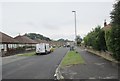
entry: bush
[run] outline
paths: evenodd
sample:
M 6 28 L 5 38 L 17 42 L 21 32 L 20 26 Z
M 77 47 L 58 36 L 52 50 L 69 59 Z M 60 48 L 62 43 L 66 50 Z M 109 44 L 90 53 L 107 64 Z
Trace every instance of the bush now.
M 111 50 L 113 54 L 113 56 L 116 60 L 120 61 L 120 1 L 119 0 L 114 4 L 114 8 L 112 12 L 111 13 L 111 17 L 112 21 L 111 24 L 112 22 L 112 27 L 110 35 L 111 42 L 110 40 L 111 45 L 109 47 Z
M 111 36 L 110 34 L 111 41 L 110 39 L 110 44 L 109 48 L 110 48 L 113 54 L 113 56 L 116 60 L 120 61 L 120 25 L 115 25 L 117 26 L 113 26 L 111 30 Z
M 101 51 L 102 50 L 106 51 L 105 50 L 107 49 L 105 39 L 105 33 L 101 28 L 99 25 L 98 27 L 97 27 L 94 29 L 92 29 L 94 30 L 87 34 L 87 35 L 84 39 L 85 46 L 92 46 L 93 49 Z

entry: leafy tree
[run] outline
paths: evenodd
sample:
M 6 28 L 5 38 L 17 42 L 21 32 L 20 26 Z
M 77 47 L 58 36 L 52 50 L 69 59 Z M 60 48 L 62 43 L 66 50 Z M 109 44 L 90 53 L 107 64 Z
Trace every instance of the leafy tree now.
M 42 35 L 34 33 L 28 33 L 27 35 L 27 33 L 24 35 L 32 39 L 39 39 L 49 41 L 51 41 L 51 39 Z
M 62 39 L 58 39 L 57 41 L 64 42 L 65 40 L 61 38 Z
M 82 39 L 79 35 L 75 37 L 77 38 L 75 40 L 77 41 L 77 45 L 80 45 L 82 41 Z
M 93 35 L 93 40 L 92 45 L 94 49 L 99 50 L 104 50 L 105 52 L 106 48 L 105 36 L 105 32 L 100 28 L 102 27 L 99 26 L 97 27 L 92 31 L 94 31 L 92 35 Z
M 83 40 L 84 40 L 85 47 L 86 46 L 92 46 L 92 44 L 94 37 L 92 34 L 93 34 L 93 31 L 89 32 L 91 33 L 88 33 L 86 37 L 85 36 Z
M 117 4 L 114 4 L 113 8 L 114 6 L 114 8 L 111 13 L 111 16 L 110 16 L 112 20 L 112 24 L 116 25 L 120 25 L 120 0 L 119 0 L 115 3 Z
M 103 51 L 107 50 L 105 38 L 105 30 L 104 32 L 101 28 L 98 36 L 99 38 L 99 40 L 100 50 L 104 50 Z
M 109 30 L 104 32 L 100 27 L 95 28 L 94 30 L 89 33 L 88 33 L 86 37 L 84 37 L 84 41 L 85 45 L 90 46 L 92 46 L 94 49 L 99 50 L 104 50 L 108 49 L 109 52 L 110 50 L 113 54 L 113 56 L 116 60 L 120 61 L 120 2 L 119 0 L 114 4 L 114 8 L 112 12 L 111 13 L 111 17 L 112 21 L 111 22 L 112 28 Z
M 98 26 L 89 33 L 87 35 L 84 39 L 85 46 L 92 46 L 93 49 L 100 50 L 104 50 L 105 52 L 106 48 L 105 36 L 105 32 L 100 28 L 102 27 Z
M 62 39 L 58 39 L 57 41 L 64 42 L 73 42 L 71 40 L 60 38 Z
M 105 33 L 105 38 L 107 49 L 108 51 L 113 52 L 111 50 L 112 46 L 111 37 L 111 28 L 110 30 L 106 30 Z
M 118 2 L 115 4 L 114 3 L 114 8 L 112 12 L 111 11 L 111 15 L 112 23 L 111 21 L 112 25 L 111 34 L 110 33 L 111 41 L 111 47 L 110 48 L 113 53 L 113 55 L 119 62 L 120 60 L 120 1 L 116 1 Z
M 116 25 L 112 27 L 111 32 L 111 36 L 110 34 L 111 38 L 111 47 L 110 48 L 113 53 L 113 55 L 116 59 L 120 61 L 120 25 Z

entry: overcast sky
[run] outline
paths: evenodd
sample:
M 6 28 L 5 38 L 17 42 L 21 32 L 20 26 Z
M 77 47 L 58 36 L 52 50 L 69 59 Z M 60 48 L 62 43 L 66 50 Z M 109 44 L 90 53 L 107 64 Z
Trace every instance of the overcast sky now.
M 2 27 L 1 31 L 13 37 L 14 37 L 20 34 L 22 35 L 26 33 L 38 33 L 51 38 L 52 39 L 57 39 L 61 38 L 74 40 L 74 15 L 71 10 L 75 10 L 77 13 L 77 34 L 83 37 L 94 28 L 98 25 L 99 25 L 103 26 L 104 20 L 105 19 L 108 21 L 106 22 L 110 22 L 110 13 L 112 9 L 113 5 L 113 1 L 109 1 L 111 2 L 4 2 L 1 7 L 2 9 Z

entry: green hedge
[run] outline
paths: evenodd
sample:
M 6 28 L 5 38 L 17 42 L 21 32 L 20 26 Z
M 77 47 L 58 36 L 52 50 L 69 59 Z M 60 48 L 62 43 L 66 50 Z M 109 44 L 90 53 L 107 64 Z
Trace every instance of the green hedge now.
M 92 46 L 93 49 L 101 51 L 101 50 L 105 51 L 107 49 L 105 39 L 105 33 L 101 28 L 99 25 L 98 27 L 97 27 L 94 29 L 89 33 L 88 34 L 84 39 L 84 42 L 86 46 Z

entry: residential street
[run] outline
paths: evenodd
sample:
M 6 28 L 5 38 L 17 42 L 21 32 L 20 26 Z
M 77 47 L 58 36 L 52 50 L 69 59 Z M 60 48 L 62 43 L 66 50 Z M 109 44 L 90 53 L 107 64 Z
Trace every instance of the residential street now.
M 63 1 L 59 0 L 23 0 L 25 1 L 19 0 L 1 0 L 0 13 L 1 19 L 0 27 L 1 25 L 0 36 L 0 57 L 1 55 L 0 62 L 0 79 L 3 81 L 9 81 L 24 80 L 22 81 L 31 80 L 31 81 L 38 80 L 53 80 L 58 81 L 56 80 L 84 81 L 100 81 L 104 80 L 111 81 L 120 81 L 120 77 L 119 73 L 120 67 L 120 0 L 97 0 L 99 1 L 94 0 L 88 1 L 90 0 L 71 0 L 73 1 L 67 0 Z
M 65 79 L 118 79 L 118 66 L 115 64 L 111 63 L 111 62 L 106 60 L 103 58 L 96 55 L 92 54 L 88 52 L 84 49 L 77 48 L 77 50 L 81 55 L 85 61 L 85 64 L 81 64 L 75 65 L 69 67 L 63 68 L 61 69 L 62 75 L 63 75 Z
M 24 56 L 19 56 L 20 58 L 18 60 L 10 61 L 8 57 L 8 63 L 6 59 L 4 63 L 4 58 L 3 61 L 3 66 L 2 70 L 3 74 L 3 79 L 54 79 L 54 74 L 56 69 L 58 65 L 61 61 L 64 56 L 68 50 L 67 48 L 57 48 L 55 51 L 49 54 L 45 55 L 39 55 L 31 56 L 27 57 L 26 55 L 26 59 Z M 21 58 L 22 57 L 24 58 Z

